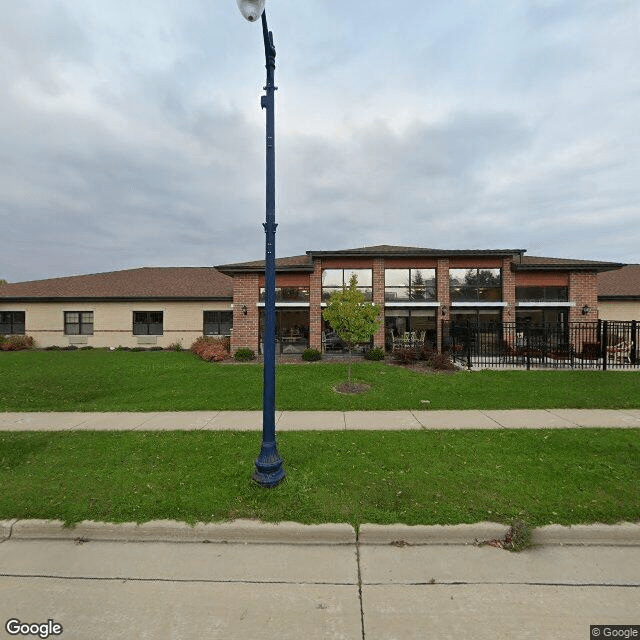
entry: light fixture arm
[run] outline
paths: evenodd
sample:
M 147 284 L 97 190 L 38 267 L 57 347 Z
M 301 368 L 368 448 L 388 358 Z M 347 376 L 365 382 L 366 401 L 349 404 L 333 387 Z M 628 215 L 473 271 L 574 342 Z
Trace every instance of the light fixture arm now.
M 267 68 L 268 70 L 270 66 L 275 70 L 275 62 L 276 52 L 273 41 L 273 36 L 272 32 L 268 30 L 266 14 L 266 10 L 264 10 L 261 17 L 262 21 L 263 35 L 265 50 L 265 56 Z

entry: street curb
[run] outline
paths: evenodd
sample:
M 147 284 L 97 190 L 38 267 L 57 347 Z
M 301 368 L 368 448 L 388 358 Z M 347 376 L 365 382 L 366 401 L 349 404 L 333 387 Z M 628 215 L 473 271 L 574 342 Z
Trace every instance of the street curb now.
M 558 525 L 549 525 L 532 530 L 531 541 L 533 545 L 583 545 L 598 546 L 613 545 L 640 546 L 640 523 L 632 523 L 627 522 L 614 525 L 606 525 L 600 524 L 564 526 Z
M 426 526 L 397 524 L 391 525 L 364 524 L 360 526 L 359 544 L 380 545 L 388 544 L 397 546 L 410 545 L 469 545 L 496 540 L 504 541 L 511 527 L 490 521 L 471 524 Z M 625 522 L 614 525 L 595 524 L 566 526 L 550 525 L 533 529 L 531 533 L 531 545 L 536 546 L 568 545 L 581 546 L 640 546 L 640 523 Z
M 143 523 L 112 523 L 84 521 L 73 527 L 65 527 L 63 522 L 58 520 L 13 520 L 0 521 L 0 543 L 9 540 L 52 540 L 138 542 L 200 542 L 246 544 L 307 544 L 330 545 L 470 545 L 496 540 L 504 540 L 510 528 L 506 525 L 489 522 L 453 525 L 411 525 L 397 524 L 389 525 L 361 524 L 357 537 L 353 527 L 347 523 L 339 524 L 306 525 L 293 522 L 269 523 L 252 520 L 240 520 L 218 523 L 198 523 L 194 526 L 178 521 L 160 520 Z M 550 525 L 533 529 L 531 535 L 531 546 L 640 546 L 640 523 L 625 522 L 614 525 L 595 524 L 566 526 Z
M 471 524 L 447 525 L 410 525 L 398 524 L 388 525 L 366 524 L 361 525 L 359 529 L 359 540 L 361 544 L 375 545 L 394 544 L 399 546 L 403 544 L 418 545 L 438 544 L 465 545 L 495 539 L 503 540 L 509 530 L 508 526 L 490 522 L 482 522 Z
M 0 542 L 10 538 L 12 530 L 12 527 L 17 520 L 13 519 L 11 520 L 0 520 Z
M 63 522 L 56 520 L 17 520 L 13 525 L 10 540 L 54 539 L 61 540 L 140 542 L 206 542 L 294 544 L 328 544 L 335 545 L 356 543 L 355 529 L 347 524 L 306 525 L 290 522 L 270 523 L 248 520 L 238 520 L 221 523 L 198 523 L 192 526 L 184 522 L 165 520 L 152 521 L 140 524 L 134 523 L 111 523 L 84 521 L 73 527 L 65 527 Z

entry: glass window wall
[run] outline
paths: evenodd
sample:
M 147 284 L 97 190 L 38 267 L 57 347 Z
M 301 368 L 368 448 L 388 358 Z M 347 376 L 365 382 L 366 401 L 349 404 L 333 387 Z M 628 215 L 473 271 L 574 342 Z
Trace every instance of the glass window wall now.
M 520 286 L 516 288 L 516 300 L 520 302 L 563 302 L 568 301 L 568 288 L 564 286 Z
M 276 287 L 276 302 L 309 302 L 310 298 L 309 287 L 292 286 L 294 287 Z M 263 286 L 260 290 L 260 296 L 259 298 L 261 302 L 265 302 L 265 289 Z
M 385 308 L 385 346 L 387 350 L 404 343 L 416 345 L 428 344 L 435 349 L 437 337 L 436 330 L 436 309 L 404 308 Z
M 385 301 L 390 302 L 415 301 L 435 301 L 437 298 L 436 269 L 411 269 L 385 269 Z
M 372 300 L 372 269 L 324 269 L 322 273 L 322 300 L 326 302 L 334 291 L 341 290 L 348 287 L 352 276 L 355 275 L 357 279 L 357 290 L 361 291 L 364 295 L 366 300 Z
M 451 269 L 449 273 L 450 289 L 450 297 L 452 302 L 497 302 L 502 300 L 502 294 L 501 269 L 475 269 Z

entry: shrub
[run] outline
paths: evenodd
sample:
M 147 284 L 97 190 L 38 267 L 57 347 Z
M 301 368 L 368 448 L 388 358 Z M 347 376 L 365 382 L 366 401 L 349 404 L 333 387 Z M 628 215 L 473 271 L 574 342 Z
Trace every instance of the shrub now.
M 309 362 L 314 361 L 320 361 L 322 356 L 320 351 L 316 349 L 306 349 L 302 355 L 302 359 Z
M 365 359 L 373 361 L 380 361 L 385 359 L 385 353 L 383 349 L 379 347 L 374 347 L 376 348 L 372 348 L 365 352 Z
M 253 350 L 246 347 L 238 349 L 234 355 L 235 361 L 247 361 L 255 359 L 255 354 Z
M 190 349 L 195 355 L 208 362 L 219 362 L 224 360 L 229 357 L 228 340 L 224 338 L 220 339 L 207 337 L 204 336 L 199 338 L 192 344 Z
M 449 354 L 445 353 L 431 352 L 429 356 L 425 359 L 428 366 L 432 369 L 440 371 L 455 371 L 456 367 L 450 357 Z
M 395 361 L 401 364 L 410 364 L 415 362 L 419 359 L 420 355 L 420 349 L 416 347 L 406 346 L 402 346 L 394 348 L 392 355 Z
M 30 336 L 15 335 L 5 339 L 0 344 L 0 350 L 5 351 L 14 351 L 30 349 L 34 347 L 34 339 Z
M 174 342 L 167 347 L 167 350 L 179 352 L 182 351 L 182 344 L 179 342 Z

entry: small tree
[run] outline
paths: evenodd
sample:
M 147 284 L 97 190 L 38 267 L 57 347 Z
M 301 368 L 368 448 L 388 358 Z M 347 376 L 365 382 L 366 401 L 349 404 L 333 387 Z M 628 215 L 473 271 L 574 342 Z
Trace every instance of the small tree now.
M 348 288 L 332 293 L 323 314 L 323 318 L 328 322 L 347 346 L 349 351 L 348 370 L 348 385 L 351 386 L 351 374 L 352 352 L 356 344 L 370 340 L 377 331 L 380 325 L 380 310 L 378 306 L 365 301 L 363 293 L 357 289 L 357 276 L 352 274 Z

